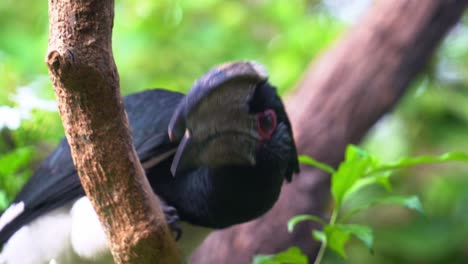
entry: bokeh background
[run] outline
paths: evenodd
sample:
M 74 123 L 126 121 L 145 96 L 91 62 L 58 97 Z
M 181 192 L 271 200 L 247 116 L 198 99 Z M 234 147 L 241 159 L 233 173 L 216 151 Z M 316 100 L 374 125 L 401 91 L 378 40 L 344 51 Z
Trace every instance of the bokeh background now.
M 116 0 L 116 9 L 113 40 L 113 51 L 120 75 L 122 93 L 126 94 L 154 87 L 162 87 L 172 90 L 187 91 L 195 79 L 216 64 L 236 59 L 254 59 L 264 64 L 269 70 L 271 82 L 277 85 L 283 95 L 292 91 L 306 67 L 364 14 L 372 0 L 291 0 L 287 1 L 245 0 L 241 1 L 227 0 L 146 0 L 130 1 Z M 57 111 L 52 88 L 44 61 L 47 47 L 48 30 L 47 1 L 27 0 L 18 1 L 2 0 L 0 6 L 0 209 L 4 209 L 41 161 L 54 147 L 64 134 Z M 426 212 L 425 216 L 394 206 L 380 206 L 354 217 L 352 221 L 371 225 L 375 230 L 375 249 L 373 254 L 357 242 L 347 246 L 348 260 L 341 260 L 332 252 L 328 252 L 324 263 L 468 263 L 468 165 L 459 163 L 423 166 L 397 172 L 393 180 L 395 192 L 401 194 L 418 194 Z M 468 151 L 468 18 L 466 17 L 454 28 L 425 69 L 394 110 L 379 121 L 361 145 L 387 162 L 403 156 L 423 154 L 439 154 L 449 151 Z M 371 188 L 364 191 L 358 199 L 363 199 L 385 190 Z

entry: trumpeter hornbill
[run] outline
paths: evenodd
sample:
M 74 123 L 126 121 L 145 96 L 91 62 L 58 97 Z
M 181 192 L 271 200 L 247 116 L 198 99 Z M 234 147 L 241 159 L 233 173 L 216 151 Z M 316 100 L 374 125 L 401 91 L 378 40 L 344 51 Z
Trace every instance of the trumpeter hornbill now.
M 223 228 L 251 220 L 261 215 L 271 208 L 277 199 L 284 179 L 290 181 L 293 173 L 298 172 L 298 160 L 290 123 L 276 89 L 268 83 L 266 73 L 260 65 L 254 62 L 242 61 L 220 65 L 211 70 L 196 82 L 187 95 L 158 89 L 150 90 L 126 96 L 124 102 L 133 134 L 134 144 L 153 191 L 162 202 L 170 227 L 177 231 L 177 223 L 180 218 L 183 234 L 178 243 L 186 255 L 208 234 L 207 230 Z M 43 162 L 0 218 L 0 244 L 3 248 L 0 258 L 1 264 L 58 263 L 112 263 L 105 236 L 100 223 L 83 190 L 72 160 L 67 140 L 63 139 L 59 145 Z

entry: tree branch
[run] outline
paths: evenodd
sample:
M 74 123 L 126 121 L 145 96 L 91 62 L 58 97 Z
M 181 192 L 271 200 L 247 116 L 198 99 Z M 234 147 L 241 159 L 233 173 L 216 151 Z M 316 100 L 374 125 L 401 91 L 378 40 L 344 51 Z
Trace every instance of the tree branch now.
M 71 149 L 74 162 L 84 189 L 98 215 L 107 235 L 111 251 L 117 263 L 179 263 L 178 251 L 165 222 L 164 216 L 145 176 L 133 146 L 128 122 L 120 95 L 118 73 L 113 59 L 111 42 L 114 11 L 114 0 L 49 0 L 50 37 L 46 61 L 54 87 L 59 106 L 59 110 Z
M 336 167 L 342 159 L 346 144 L 357 143 L 380 117 L 390 111 L 411 81 L 423 67 L 437 46 L 448 31 L 460 18 L 467 5 L 468 0 L 442 0 L 426 1 L 400 0 L 398 1 L 376 1 L 369 14 L 352 29 L 326 54 L 306 72 L 305 77 L 295 93 L 287 102 L 287 107 L 294 129 L 299 153 L 306 154 Z M 296 227 L 292 235 L 287 232 L 286 223 L 293 216 L 299 214 L 313 214 L 320 215 L 326 207 L 329 196 L 329 177 L 318 171 L 304 166 L 300 175 L 290 184 L 284 186 L 279 200 L 272 210 L 262 217 L 254 221 L 217 232 L 208 238 L 192 258 L 192 263 L 248 263 L 254 254 L 279 252 L 293 245 L 300 246 L 308 255 L 313 260 L 319 245 L 312 239 L 310 231 L 314 226 L 310 224 L 302 224 Z

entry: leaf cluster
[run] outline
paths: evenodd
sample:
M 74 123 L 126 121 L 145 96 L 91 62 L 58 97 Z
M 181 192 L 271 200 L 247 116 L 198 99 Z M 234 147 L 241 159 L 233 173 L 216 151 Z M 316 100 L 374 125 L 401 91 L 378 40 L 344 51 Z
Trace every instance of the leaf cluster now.
M 345 159 L 336 170 L 330 166 L 320 162 L 308 156 L 299 156 L 301 163 L 321 169 L 331 174 L 331 190 L 334 206 L 331 216 L 328 222 L 316 215 L 299 215 L 292 218 L 288 223 L 288 231 L 292 232 L 297 224 L 306 221 L 317 222 L 322 226 L 322 230 L 313 230 L 312 235 L 315 240 L 320 241 L 322 245 L 315 263 L 320 263 L 326 248 L 330 248 L 342 257 L 346 258 L 345 246 L 352 238 L 356 238 L 373 252 L 374 238 L 372 228 L 367 225 L 348 223 L 349 218 L 373 206 L 385 204 L 399 205 L 418 212 L 424 215 L 424 209 L 417 195 L 404 196 L 394 195 L 379 195 L 360 205 L 355 205 L 349 202 L 358 196 L 363 189 L 370 186 L 381 186 L 391 193 L 392 187 L 390 179 L 394 170 L 419 165 L 455 161 L 468 162 L 468 155 L 460 152 L 452 152 L 437 156 L 423 156 L 403 158 L 395 162 L 387 163 L 383 162 L 365 150 L 354 145 L 348 145 L 345 155 Z M 253 263 L 303 263 L 300 250 L 293 248 L 276 255 L 256 257 Z M 283 261 L 285 254 L 292 257 Z M 343 204 L 348 205 L 345 211 Z M 279 254 L 282 258 L 277 258 Z

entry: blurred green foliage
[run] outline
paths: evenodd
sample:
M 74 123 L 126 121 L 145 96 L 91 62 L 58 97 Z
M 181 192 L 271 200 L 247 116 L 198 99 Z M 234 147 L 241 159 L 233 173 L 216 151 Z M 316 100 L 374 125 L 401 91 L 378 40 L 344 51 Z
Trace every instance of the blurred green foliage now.
M 294 0 L 290 2 L 280 1 L 228 1 L 214 0 L 192 1 L 144 1 L 116 1 L 113 37 L 113 51 L 120 75 L 122 93 L 126 94 L 153 87 L 161 87 L 184 92 L 190 89 L 192 83 L 212 66 L 229 60 L 253 59 L 265 64 L 271 76 L 271 81 L 276 84 L 281 92 L 293 86 L 312 57 L 328 45 L 343 27 L 342 23 L 333 19 L 330 14 L 317 11 L 318 6 L 314 1 Z M 0 82 L 2 88 L 0 95 L 0 107 L 8 107 L 9 113 L 16 114 L 22 120 L 18 128 L 4 129 L 0 138 L 0 156 L 16 157 L 23 162 L 10 163 L 8 159 L 0 160 L 0 167 L 8 168 L 0 171 L 0 187 L 9 199 L 13 198 L 39 161 L 49 152 L 64 133 L 57 112 L 30 108 L 31 102 L 19 95 L 20 91 L 33 94 L 39 100 L 53 101 L 54 97 L 44 61 L 47 48 L 48 28 L 47 1 L 20 1 L 4 1 L 0 3 Z M 16 153 L 18 149 L 29 149 L 28 155 Z M 310 34 L 301 34 L 313 28 Z M 0 115 L 7 115 L 1 108 Z
M 163 87 L 174 90 L 187 91 L 195 79 L 214 65 L 230 60 L 253 59 L 265 64 L 271 75 L 271 80 L 283 92 L 295 85 L 306 66 L 347 27 L 322 1 L 314 0 L 269 1 L 259 0 L 197 0 L 128 1 L 116 0 L 113 49 L 120 76 L 122 92 L 126 94 L 152 87 Z M 53 148 L 63 134 L 58 114 L 46 107 L 26 107 L 32 103 L 17 95 L 22 91 L 30 92 L 39 100 L 53 101 L 54 97 L 44 61 L 48 35 L 47 1 L 25 0 L 21 1 L 2 0 L 0 6 L 0 121 L 5 115 L 18 116 L 19 126 L 0 129 L 0 209 L 4 207 L 47 153 Z M 347 263 L 468 263 L 467 247 L 468 227 L 468 188 L 467 165 L 451 165 L 426 166 L 400 172 L 402 177 L 395 177 L 393 184 L 395 192 L 402 195 L 417 193 L 423 204 L 428 218 L 423 219 L 398 208 L 375 208 L 366 213 L 357 215 L 353 221 L 371 225 L 375 231 L 375 250 L 373 255 L 358 243 L 353 243 L 347 248 L 348 256 Z M 426 154 L 434 155 L 450 151 L 467 151 L 468 111 L 468 32 L 466 18 L 447 38 L 426 70 L 413 85 L 394 112 L 381 120 L 369 134 L 362 146 L 388 161 L 403 156 Z M 327 255 L 324 263 L 344 263 L 332 253 Z M 371 188 L 361 196 L 362 201 L 382 190 Z
M 357 244 L 348 249 L 351 254 L 347 263 L 434 263 L 441 264 L 468 263 L 467 246 L 468 238 L 468 164 L 428 165 L 399 172 L 401 176 L 393 178 L 396 191 L 403 195 L 417 192 L 425 209 L 427 217 L 421 218 L 398 208 L 375 208 L 362 215 L 357 216 L 355 220 L 373 225 L 375 229 L 375 255 L 366 254 L 367 249 Z M 369 134 L 364 143 L 365 148 L 389 160 L 408 155 L 436 155 L 448 151 L 457 151 L 468 152 L 468 30 L 466 18 L 455 27 L 443 43 L 422 75 L 414 83 L 393 113 L 383 118 Z M 346 263 L 330 255 L 329 263 Z M 370 197 L 381 190 L 372 189 L 368 191 Z M 367 199 L 366 194 L 360 199 Z
M 354 145 L 349 145 L 345 152 L 345 159 L 341 162 L 336 170 L 308 156 L 300 156 L 300 163 L 321 169 L 331 174 L 331 189 L 333 208 L 329 221 L 317 215 L 304 214 L 295 216 L 288 221 L 288 231 L 291 233 L 297 224 L 306 221 L 311 221 L 319 223 L 322 230 L 312 230 L 311 236 L 316 240 L 322 242 L 314 264 L 320 264 L 327 249 L 331 249 L 343 258 L 347 258 L 345 247 L 353 237 L 360 241 L 372 252 L 374 247 L 374 237 L 372 228 L 368 225 L 356 224 L 348 221 L 353 216 L 359 214 L 377 205 L 399 205 L 418 212 L 424 214 L 423 207 L 418 196 L 412 195 L 408 196 L 390 195 L 381 193 L 373 196 L 367 195 L 366 200 L 356 203 L 355 198 L 361 195 L 362 189 L 379 186 L 384 188 L 387 192 L 391 193 L 393 188 L 390 179 L 395 170 L 426 164 L 432 164 L 458 161 L 468 163 L 468 154 L 461 152 L 451 152 L 436 156 L 405 157 L 393 162 L 385 163 L 365 150 Z M 253 263 L 260 263 L 264 264 L 271 263 L 272 259 L 287 254 L 281 259 L 275 263 L 302 263 L 300 258 L 296 261 L 296 257 L 302 257 L 301 250 L 292 251 L 290 250 L 271 256 L 260 255 L 255 257 Z

